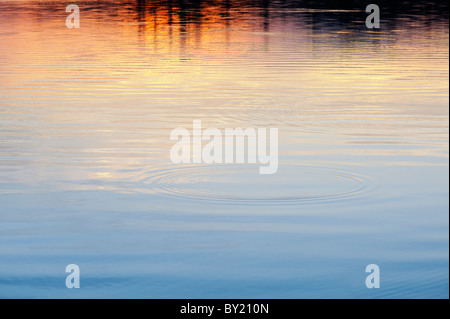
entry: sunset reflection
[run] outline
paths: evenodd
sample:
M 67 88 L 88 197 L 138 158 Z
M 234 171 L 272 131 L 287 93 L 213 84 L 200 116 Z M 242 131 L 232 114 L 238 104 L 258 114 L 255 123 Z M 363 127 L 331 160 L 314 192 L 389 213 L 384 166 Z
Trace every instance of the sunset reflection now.
M 381 29 L 368 29 L 365 24 L 367 14 L 361 1 L 243 0 L 163 0 L 75 1 L 80 9 L 80 28 L 66 28 L 67 1 L 0 0 L 0 240 L 0 298 L 5 290 L 16 296 L 58 297 L 70 294 L 64 287 L 34 283 L 52 281 L 63 264 L 80 261 L 93 284 L 81 296 L 210 298 L 215 297 L 256 298 L 342 297 L 373 298 L 448 298 L 448 197 L 449 69 L 448 2 L 426 1 L 414 5 L 395 0 L 382 5 Z M 279 133 L 279 163 L 277 175 L 259 175 L 253 164 L 172 163 L 170 134 L 176 127 L 192 131 L 195 120 L 200 120 L 204 128 L 277 128 Z M 383 290 L 369 291 L 360 279 L 369 260 L 389 270 Z M 342 277 L 334 277 L 337 268 Z

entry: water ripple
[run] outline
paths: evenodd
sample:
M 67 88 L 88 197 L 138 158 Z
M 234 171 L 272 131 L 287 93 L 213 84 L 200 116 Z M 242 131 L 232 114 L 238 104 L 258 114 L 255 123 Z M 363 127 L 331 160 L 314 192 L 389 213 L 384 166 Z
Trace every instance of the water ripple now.
M 150 176 L 144 178 L 143 183 L 149 186 L 154 191 L 178 197 L 231 203 L 270 204 L 316 202 L 322 202 L 332 200 L 345 200 L 361 195 L 367 187 L 367 177 L 355 173 L 333 168 L 293 164 L 283 164 L 275 175 L 259 175 L 257 165 L 244 164 L 231 166 L 227 165 L 203 165 L 175 167 L 167 167 L 149 172 Z

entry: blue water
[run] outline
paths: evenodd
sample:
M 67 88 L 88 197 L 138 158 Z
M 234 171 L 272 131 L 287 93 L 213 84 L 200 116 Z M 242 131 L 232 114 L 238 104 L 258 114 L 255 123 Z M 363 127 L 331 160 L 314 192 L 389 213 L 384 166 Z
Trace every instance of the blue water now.
M 267 1 L 263 4 L 244 1 L 152 1 L 80 2 L 81 28 L 66 29 L 66 1 L 12 1 L 0 1 L 0 298 L 449 298 L 449 210 L 448 9 L 439 1 L 413 6 L 382 7 L 381 30 L 366 29 L 364 6 L 350 1 L 342 8 L 327 2 Z M 201 120 L 205 127 L 274 127 L 279 129 L 279 168 L 275 175 L 260 175 L 256 164 L 173 164 L 170 159 L 170 132 L 179 126 L 191 130 L 193 120 Z M 365 284 L 367 264 L 377 264 L 380 269 L 380 289 L 368 289 Z M 81 288 L 66 289 L 67 264 L 80 265 Z

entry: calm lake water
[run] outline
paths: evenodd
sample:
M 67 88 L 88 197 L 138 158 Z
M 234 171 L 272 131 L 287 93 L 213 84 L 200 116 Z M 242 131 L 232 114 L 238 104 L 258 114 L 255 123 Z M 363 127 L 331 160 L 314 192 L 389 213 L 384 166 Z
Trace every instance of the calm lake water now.
M 0 1 L 0 298 L 94 298 L 449 298 L 449 42 L 448 5 L 438 1 L 381 6 L 381 29 L 366 29 L 365 5 L 358 1 L 330 2 L 292 1 L 125 1 Z M 192 130 L 193 120 L 201 120 L 204 127 L 262 127 L 279 129 L 279 167 L 276 175 L 259 175 L 255 164 L 173 164 L 170 159 L 170 132 L 179 126 Z M 366 289 L 366 265 L 374 263 L 381 268 L 381 289 Z M 73 263 L 81 267 L 81 289 L 67 289 L 65 267 Z M 67 29 L 65 6 L 73 2 L 80 6 L 80 29 Z

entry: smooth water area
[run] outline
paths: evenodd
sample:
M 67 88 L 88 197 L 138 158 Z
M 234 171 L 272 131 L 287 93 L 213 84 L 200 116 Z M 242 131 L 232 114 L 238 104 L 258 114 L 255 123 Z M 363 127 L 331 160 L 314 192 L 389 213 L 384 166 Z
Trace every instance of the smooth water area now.
M 0 298 L 449 298 L 449 67 L 448 4 L 439 1 L 381 6 L 381 29 L 367 29 L 365 7 L 359 1 L 327 2 L 295 1 L 204 1 L 166 0 L 72 1 L 80 6 L 80 29 L 65 27 L 67 1 L 0 0 Z M 173 164 L 170 158 L 170 132 L 178 126 L 192 131 L 193 120 L 201 120 L 204 128 L 279 128 L 279 166 L 276 175 L 259 175 L 258 164 Z M 81 289 L 67 289 L 65 267 L 71 263 L 81 266 Z M 366 289 L 366 265 L 374 263 L 381 268 L 381 288 Z

